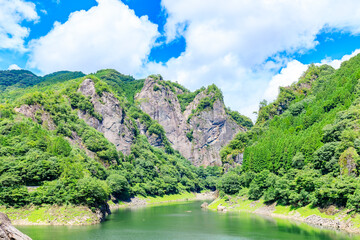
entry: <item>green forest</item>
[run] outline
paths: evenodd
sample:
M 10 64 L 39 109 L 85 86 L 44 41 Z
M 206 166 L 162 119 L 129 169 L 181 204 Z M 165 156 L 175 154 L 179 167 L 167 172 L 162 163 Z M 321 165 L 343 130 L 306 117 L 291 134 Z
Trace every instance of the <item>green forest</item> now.
M 231 163 L 237 154 L 243 154 L 243 164 L 231 170 L 222 176 L 218 184 L 222 196 L 226 194 L 244 196 L 252 200 L 264 199 L 265 202 L 300 207 L 310 204 L 314 207 L 325 207 L 332 205 L 339 207 L 344 207 L 360 212 L 360 181 L 359 177 L 360 169 L 360 97 L 360 55 L 342 63 L 340 68 L 336 70 L 327 65 L 318 66 L 310 65 L 308 69 L 298 81 L 290 86 L 281 88 L 277 100 L 268 104 L 265 100 L 260 103 L 257 121 L 252 129 L 244 133 L 240 133 L 225 147 L 220 151 L 223 163 Z
M 59 72 L 41 77 L 22 71 L 1 71 L 0 76 L 4 79 L 11 75 L 10 81 L 3 80 L 3 88 L 0 95 L 0 162 L 0 205 L 19 207 L 30 205 L 54 204 L 59 205 L 87 205 L 94 210 L 104 204 L 112 197 L 121 200 L 126 200 L 133 196 L 159 196 L 184 192 L 198 192 L 205 189 L 215 190 L 217 180 L 221 175 L 221 167 L 201 167 L 197 168 L 172 148 L 166 137 L 163 127 L 138 108 L 134 101 L 134 96 L 143 86 L 145 80 L 135 80 L 132 76 L 123 75 L 110 68 L 87 76 L 78 72 Z M 87 78 L 91 79 L 95 82 L 96 92 L 100 97 L 105 91 L 114 94 L 119 101 L 131 125 L 135 138 L 130 155 L 125 155 L 115 149 L 115 145 L 109 142 L 104 135 L 88 125 L 78 117 L 77 111 L 83 111 L 102 122 L 102 116 L 95 112 L 91 100 L 77 91 L 82 81 Z M 149 134 L 155 134 L 161 138 L 163 147 L 157 148 L 150 145 L 146 136 L 140 134 L 137 123 L 141 123 L 145 125 Z M 33 120 L 17 112 L 16 109 L 25 105 L 37 107 Z M 81 139 L 83 145 L 95 155 L 91 158 L 84 149 L 71 142 L 75 139 Z M 29 76 L 34 78 L 30 85 Z M 27 81 L 27 86 L 20 85 Z M 50 128 L 49 120 L 54 126 Z

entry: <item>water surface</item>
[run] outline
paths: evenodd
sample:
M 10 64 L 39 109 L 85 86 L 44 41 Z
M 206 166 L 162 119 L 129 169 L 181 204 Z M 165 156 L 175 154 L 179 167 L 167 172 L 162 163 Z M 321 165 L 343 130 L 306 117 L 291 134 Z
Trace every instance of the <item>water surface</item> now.
M 321 229 L 304 224 L 281 219 L 273 219 L 247 213 L 219 213 L 199 208 L 202 202 L 187 202 L 185 203 L 175 203 L 171 204 L 119 210 L 110 215 L 104 223 L 91 226 L 20 226 L 17 228 L 27 234 L 35 240 L 61 240 L 65 239 L 84 240 L 113 240 L 117 239 L 136 240 L 167 240 L 172 239 L 176 240 L 193 239 L 206 240 L 259 239 L 269 239 L 273 240 L 278 239 L 289 240 L 312 239 L 360 239 L 358 235 L 352 236 L 345 233 L 325 229 Z

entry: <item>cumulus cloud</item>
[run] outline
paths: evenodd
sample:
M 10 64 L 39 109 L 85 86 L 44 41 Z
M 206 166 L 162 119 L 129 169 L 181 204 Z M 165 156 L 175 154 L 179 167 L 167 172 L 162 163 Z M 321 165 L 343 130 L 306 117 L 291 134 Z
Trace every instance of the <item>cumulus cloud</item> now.
M 278 91 L 279 86 L 287 85 L 296 80 L 306 66 L 288 57 L 293 53 L 304 53 L 317 45 L 316 36 L 320 31 L 336 29 L 355 34 L 360 34 L 360 2 L 355 0 L 336 1 L 332 0 L 311 0 L 293 1 L 275 0 L 271 1 L 263 0 L 229 0 L 225 1 L 211 0 L 204 1 L 198 0 L 162 0 L 161 4 L 167 15 L 165 30 L 166 44 L 181 36 L 186 39 L 186 49 L 181 55 L 164 63 L 148 62 L 148 56 L 159 34 L 156 24 L 151 23 L 146 16 L 138 17 L 124 4 L 118 0 L 97 0 L 99 4 L 87 11 L 78 11 L 71 14 L 65 23 L 55 23 L 53 29 L 45 36 L 30 43 L 31 54 L 27 65 L 46 73 L 59 70 L 80 70 L 88 73 L 103 68 L 114 68 L 124 73 L 142 77 L 152 73 L 160 73 L 167 79 L 177 81 L 192 90 L 213 83 L 217 84 L 223 91 L 226 104 L 242 113 L 253 117 L 252 112 L 258 110 L 258 102 L 265 98 L 272 100 Z M 323 61 L 333 66 L 338 65 L 340 60 L 327 59 Z
M 269 83 L 267 88 L 265 91 L 264 95 L 264 99 L 271 101 L 275 100 L 277 96 L 279 93 L 279 87 L 282 86 L 288 86 L 297 81 L 303 73 L 308 67 L 308 65 L 300 63 L 300 62 L 296 60 L 292 60 L 294 61 L 289 62 L 286 67 L 282 69 L 280 73 L 274 76 Z
M 341 59 L 335 59 L 327 58 L 321 61 L 321 63 L 316 64 L 319 65 L 326 64 L 331 66 L 336 69 L 340 68 L 342 62 L 346 61 L 355 56 L 359 54 L 360 53 L 360 49 L 356 49 L 356 50 L 352 52 L 352 53 L 348 55 L 344 55 Z
M 19 66 L 15 64 L 11 64 L 8 68 L 8 70 L 21 70 L 21 68 Z
M 291 1 L 275 0 L 271 1 L 261 0 L 248 1 L 244 0 L 229 0 L 225 1 L 211 0 L 204 1 L 196 0 L 162 0 L 162 5 L 168 15 L 165 30 L 168 41 L 172 41 L 181 35 L 186 39 L 186 49 L 179 57 L 170 59 L 167 63 L 149 63 L 144 70 L 145 73 L 156 72 L 163 74 L 165 78 L 175 80 L 193 89 L 212 83 L 219 85 L 223 91 L 226 104 L 246 115 L 252 116 L 252 112 L 257 110 L 259 101 L 263 99 L 266 93 L 269 98 L 273 98 L 278 86 L 294 81 L 295 77 L 285 79 L 285 75 L 297 74 L 305 67 L 287 57 L 293 53 L 301 53 L 313 48 L 317 45 L 316 36 L 322 29 L 339 29 L 355 34 L 360 33 L 360 1 L 348 0 L 341 1 L 329 0 L 311 1 L 313 0 Z M 290 69 L 281 72 L 283 77 L 272 77 L 289 64 Z M 272 84 L 268 84 L 273 78 Z
M 128 6 L 117 0 L 97 0 L 98 4 L 87 11 L 81 11 L 73 12 L 64 24 L 55 23 L 53 29 L 45 36 L 31 42 L 30 45 L 31 52 L 28 66 L 32 68 L 36 68 L 45 73 L 66 69 L 67 70 L 79 70 L 89 73 L 102 68 L 114 68 L 124 73 L 133 74 L 138 71 L 146 59 L 158 35 L 157 26 L 149 21 L 147 16 L 137 17 L 134 12 L 128 8 Z
M 5 49 L 16 50 L 22 52 L 26 50 L 24 46 L 24 40 L 29 34 L 30 30 L 27 28 L 21 25 L 24 20 L 29 21 L 36 22 L 39 18 L 35 9 L 35 4 L 33 3 L 21 0 L 0 0 L 0 49 Z

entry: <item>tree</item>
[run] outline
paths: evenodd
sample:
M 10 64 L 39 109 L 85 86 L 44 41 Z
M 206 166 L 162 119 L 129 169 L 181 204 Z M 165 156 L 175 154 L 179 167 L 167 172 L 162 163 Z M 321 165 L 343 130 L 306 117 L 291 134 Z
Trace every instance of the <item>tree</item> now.
M 129 184 L 127 180 L 124 176 L 117 174 L 110 174 L 106 180 L 111 192 L 115 197 L 120 198 L 124 198 L 128 197 L 129 193 Z
M 240 177 L 238 174 L 231 172 L 229 172 L 222 176 L 218 184 L 218 189 L 228 194 L 234 194 L 238 192 L 241 188 L 240 181 Z
M 297 152 L 295 156 L 293 157 L 292 162 L 292 167 L 299 169 L 302 169 L 304 165 L 305 158 L 303 154 L 301 152 Z

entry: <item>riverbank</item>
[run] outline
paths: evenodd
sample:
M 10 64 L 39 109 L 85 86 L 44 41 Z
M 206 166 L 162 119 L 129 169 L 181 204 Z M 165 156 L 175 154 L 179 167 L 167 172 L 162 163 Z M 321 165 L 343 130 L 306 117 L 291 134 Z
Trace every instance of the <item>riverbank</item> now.
M 99 210 L 95 212 L 91 211 L 87 206 L 78 206 L 70 205 L 64 206 L 45 205 L 41 206 L 28 206 L 20 208 L 10 208 L 0 207 L 0 212 L 7 214 L 13 225 L 90 225 L 100 223 L 102 215 Z
M 116 203 L 112 201 L 109 201 L 108 204 L 111 211 L 121 208 L 130 207 L 136 207 L 149 205 L 169 203 L 170 202 L 181 202 L 185 201 L 206 200 L 212 200 L 216 199 L 218 193 L 214 192 L 207 191 L 207 192 L 198 193 L 186 192 L 178 194 L 160 196 L 152 197 L 148 197 L 138 196 L 130 199 L 130 201 L 126 202 L 120 202 Z
M 39 206 L 28 206 L 21 208 L 7 208 L 3 206 L 0 206 L 0 212 L 7 214 L 13 225 L 90 225 L 97 224 L 105 220 L 106 215 L 117 209 L 121 208 L 150 205 L 155 204 L 162 204 L 170 202 L 190 201 L 197 200 L 206 200 L 215 199 L 215 192 L 209 192 L 197 193 L 183 192 L 185 193 L 171 195 L 167 195 L 155 197 L 148 197 L 138 196 L 127 202 L 117 202 L 109 201 L 107 205 L 93 212 L 88 206 L 76 206 L 72 205 L 62 206 L 47 205 Z
M 263 200 L 253 201 L 247 199 L 243 197 L 230 197 L 226 200 L 223 198 L 218 198 L 211 203 L 207 208 L 213 210 L 224 212 L 228 211 L 247 212 L 279 218 L 283 218 L 303 222 L 312 225 L 326 228 L 347 231 L 345 232 L 360 234 L 360 215 L 349 211 L 348 209 L 339 209 L 334 206 L 331 206 L 325 209 L 313 208 L 309 205 L 302 207 L 296 208 L 289 206 L 282 206 L 275 203 L 270 205 L 266 205 Z

